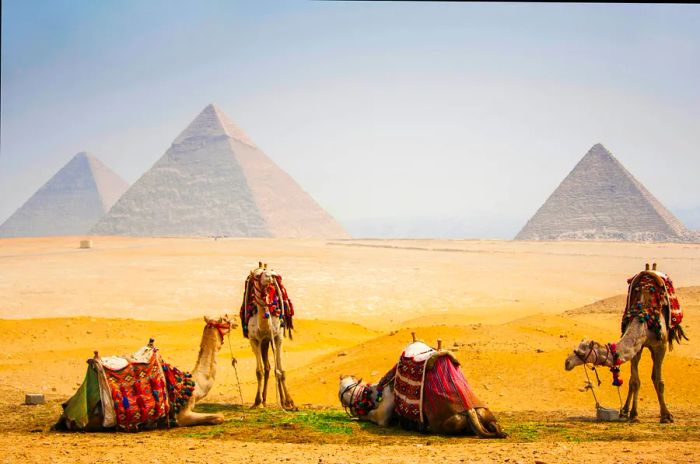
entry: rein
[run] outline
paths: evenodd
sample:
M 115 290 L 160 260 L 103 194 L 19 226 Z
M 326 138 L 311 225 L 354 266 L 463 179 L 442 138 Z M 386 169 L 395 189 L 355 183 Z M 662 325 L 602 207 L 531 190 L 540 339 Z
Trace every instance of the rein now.
M 598 387 L 602 384 L 595 364 L 601 365 L 605 364 L 598 364 L 599 356 L 597 352 L 594 348 L 595 342 L 591 340 L 588 353 L 584 356 L 574 350 L 574 354 L 583 362 L 584 372 L 587 378 L 586 389 L 590 389 L 593 395 L 597 408 L 601 407 L 594 390 L 593 385 L 588 374 L 589 369 L 595 373 Z M 623 382 L 619 377 L 620 370 L 619 365 L 623 363 L 619 359 L 619 355 L 617 352 L 615 343 L 610 343 L 605 345 L 606 349 L 606 355 L 602 358 L 606 361 L 611 352 L 613 355 L 613 365 L 610 369 L 613 375 L 613 385 L 617 387 L 617 391 L 620 404 L 620 410 L 622 410 L 622 401 L 620 391 L 620 387 Z M 591 363 L 588 360 L 593 352 L 595 358 Z

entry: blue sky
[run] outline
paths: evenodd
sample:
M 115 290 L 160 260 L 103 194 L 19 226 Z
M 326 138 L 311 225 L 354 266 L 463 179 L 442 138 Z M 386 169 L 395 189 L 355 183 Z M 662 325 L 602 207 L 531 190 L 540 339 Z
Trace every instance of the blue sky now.
M 131 184 L 156 161 L 182 129 L 209 103 L 215 102 L 274 160 L 317 200 L 354 233 L 511 238 L 594 143 L 602 142 L 662 203 L 682 215 L 700 209 L 700 8 L 696 5 L 492 4 L 328 2 L 46 1 L 2 1 L 2 123 L 0 145 L 0 222 L 5 219 L 78 151 L 91 151 Z

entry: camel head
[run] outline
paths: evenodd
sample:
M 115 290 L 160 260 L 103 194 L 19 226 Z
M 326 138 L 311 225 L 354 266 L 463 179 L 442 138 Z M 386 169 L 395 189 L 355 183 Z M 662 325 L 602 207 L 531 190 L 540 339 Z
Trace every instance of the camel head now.
M 223 343 L 224 336 L 228 334 L 230 330 L 237 327 L 237 323 L 234 319 L 229 317 L 228 314 L 224 314 L 224 315 L 218 318 L 210 318 L 204 315 L 204 320 L 206 324 L 205 330 L 213 330 L 217 331 L 220 337 L 219 341 Z
M 274 275 L 276 274 L 273 270 L 266 268 L 259 268 L 255 270 L 254 269 L 253 274 L 254 278 L 259 281 L 263 288 L 269 285 L 274 284 L 275 280 Z
M 339 380 L 340 379 L 338 396 L 342 406 L 349 406 L 350 400 L 345 401 L 344 399 L 347 395 L 353 388 L 361 383 L 361 379 L 358 379 L 351 375 L 340 375 Z
M 587 339 L 583 339 L 579 344 L 567 358 L 565 361 L 565 370 L 569 371 L 579 365 L 583 365 L 585 363 L 591 363 L 596 364 L 595 362 L 598 358 L 596 350 L 600 345 L 595 341 Z

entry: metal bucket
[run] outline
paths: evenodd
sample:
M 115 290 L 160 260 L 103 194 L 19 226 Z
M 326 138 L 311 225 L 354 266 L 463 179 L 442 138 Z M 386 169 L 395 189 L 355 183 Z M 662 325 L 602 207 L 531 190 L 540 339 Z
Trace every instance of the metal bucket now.
M 596 417 L 598 421 L 611 422 L 625 421 L 626 419 L 625 417 L 620 415 L 620 411 L 616 409 L 611 408 L 607 408 L 600 406 L 596 406 Z

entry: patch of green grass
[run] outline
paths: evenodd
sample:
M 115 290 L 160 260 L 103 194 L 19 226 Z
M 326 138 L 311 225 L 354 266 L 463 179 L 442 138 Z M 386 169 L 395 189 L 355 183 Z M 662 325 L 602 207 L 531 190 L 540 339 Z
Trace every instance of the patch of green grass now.
M 523 422 L 525 423 L 514 424 L 510 427 L 505 430 L 509 435 L 509 437 L 515 441 L 523 441 L 530 442 L 535 441 L 539 438 L 541 429 L 540 425 L 534 422 Z
M 353 429 L 349 424 L 349 419 L 345 413 L 338 411 L 303 411 L 294 414 L 292 422 L 312 429 L 320 433 L 335 434 L 353 434 Z

